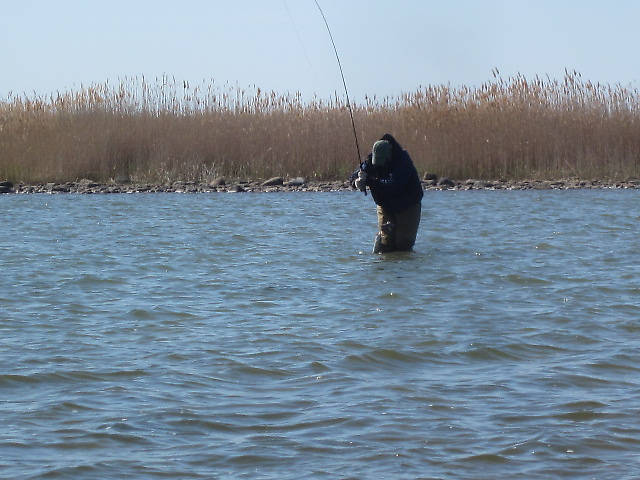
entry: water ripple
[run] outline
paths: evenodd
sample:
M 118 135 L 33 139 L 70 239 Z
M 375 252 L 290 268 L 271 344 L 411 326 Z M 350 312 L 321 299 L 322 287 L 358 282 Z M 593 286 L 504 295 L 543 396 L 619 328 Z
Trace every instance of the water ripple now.
M 0 469 L 2 478 L 430 478 L 635 478 L 640 432 L 636 421 L 640 363 L 636 338 L 640 308 L 639 226 L 634 191 L 518 192 L 429 192 L 425 194 L 420 234 L 414 252 L 381 256 L 369 254 L 377 222 L 370 198 L 354 194 L 149 195 L 0 197 L 12 217 L 0 241 L 0 306 L 1 401 Z

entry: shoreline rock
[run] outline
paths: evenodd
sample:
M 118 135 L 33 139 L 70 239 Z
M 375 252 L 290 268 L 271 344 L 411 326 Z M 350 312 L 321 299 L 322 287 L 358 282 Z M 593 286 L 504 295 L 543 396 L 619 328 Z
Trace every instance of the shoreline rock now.
M 262 182 L 261 186 L 265 187 L 270 186 L 274 186 L 283 185 L 284 181 L 285 180 L 281 177 L 273 177 L 269 179 L 263 182 Z
M 275 182 L 260 180 L 227 180 L 208 182 L 178 181 L 168 184 L 157 184 L 132 182 L 127 184 L 100 183 L 85 179 L 75 182 L 26 184 L 20 183 L 0 182 L 0 193 L 15 194 L 72 194 L 155 193 L 257 193 L 280 192 L 321 192 L 352 191 L 349 181 L 308 181 L 301 177 L 286 181 L 279 176 Z M 557 180 L 524 180 L 520 181 L 467 179 L 462 181 L 443 178 L 441 179 L 426 179 L 421 182 L 424 190 L 449 191 L 484 190 L 563 190 L 586 189 L 640 189 L 640 180 L 632 180 L 611 182 L 599 180 L 565 179 Z
M 12 193 L 13 189 L 13 183 L 9 181 L 4 181 L 0 182 L 0 194 L 5 193 Z

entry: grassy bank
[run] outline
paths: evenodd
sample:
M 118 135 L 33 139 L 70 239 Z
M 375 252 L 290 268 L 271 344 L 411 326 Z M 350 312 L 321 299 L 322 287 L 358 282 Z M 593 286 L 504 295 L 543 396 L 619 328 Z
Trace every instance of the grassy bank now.
M 83 178 L 104 182 L 123 175 L 144 182 L 205 181 L 221 176 L 236 178 L 266 178 L 272 176 L 304 176 L 310 179 L 342 179 L 357 166 L 353 135 L 346 105 L 341 98 L 303 102 L 298 94 L 263 93 L 259 88 L 241 89 L 212 83 L 194 86 L 165 77 L 149 82 L 144 79 L 127 79 L 116 85 L 95 85 L 46 97 L 11 95 L 0 102 L 0 179 L 29 183 L 77 180 Z M 623 179 L 640 177 L 640 96 L 637 90 L 619 86 L 593 84 L 570 72 L 562 81 L 518 76 L 504 80 L 498 76 L 477 88 L 438 86 L 423 87 L 397 98 L 369 99 L 353 109 L 363 155 L 379 136 L 390 131 L 410 152 L 420 173 L 428 172 L 459 179 L 539 179 L 576 178 Z

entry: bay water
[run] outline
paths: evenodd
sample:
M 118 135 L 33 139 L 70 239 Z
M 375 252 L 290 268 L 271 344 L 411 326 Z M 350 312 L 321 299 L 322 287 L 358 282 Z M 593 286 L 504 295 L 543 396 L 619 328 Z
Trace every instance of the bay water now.
M 414 252 L 371 255 L 377 220 L 372 199 L 356 192 L 235 194 L 10 195 L 0 197 L 3 221 L 0 248 L 0 478 L 50 479 L 159 478 L 194 479 L 225 478 L 331 479 L 640 478 L 640 192 L 629 190 L 579 190 L 575 191 L 425 191 L 421 226 Z

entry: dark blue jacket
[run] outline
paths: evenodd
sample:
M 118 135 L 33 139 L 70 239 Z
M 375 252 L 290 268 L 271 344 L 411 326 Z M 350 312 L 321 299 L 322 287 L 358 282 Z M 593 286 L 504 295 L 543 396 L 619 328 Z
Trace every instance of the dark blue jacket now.
M 367 182 L 374 200 L 376 204 L 391 212 L 396 213 L 402 211 L 415 204 L 421 202 L 423 195 L 423 189 L 416 169 L 407 151 L 400 148 L 394 154 L 388 169 L 383 175 L 377 178 L 373 177 L 368 177 Z

